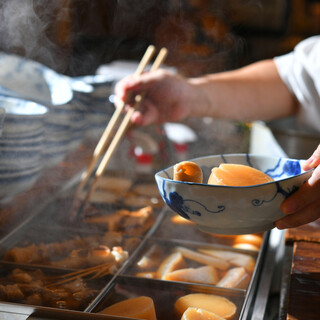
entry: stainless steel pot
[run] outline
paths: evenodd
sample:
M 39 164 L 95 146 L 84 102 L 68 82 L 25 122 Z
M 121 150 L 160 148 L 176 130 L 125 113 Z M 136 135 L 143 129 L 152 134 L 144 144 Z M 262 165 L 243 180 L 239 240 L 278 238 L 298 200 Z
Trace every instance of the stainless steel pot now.
M 310 157 L 320 143 L 320 132 L 318 132 L 305 128 L 302 129 L 298 127 L 294 118 L 287 118 L 285 119 L 269 122 L 267 124 L 279 144 L 289 157 L 299 159 L 306 159 Z

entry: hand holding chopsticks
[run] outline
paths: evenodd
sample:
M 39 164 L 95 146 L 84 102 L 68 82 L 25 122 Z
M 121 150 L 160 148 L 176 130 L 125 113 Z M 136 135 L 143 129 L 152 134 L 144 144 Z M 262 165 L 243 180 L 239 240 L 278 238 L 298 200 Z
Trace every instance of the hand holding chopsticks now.
M 115 111 L 101 137 L 94 151 L 91 162 L 82 177 L 76 192 L 76 198 L 81 198 L 82 193 L 103 153 L 104 154 L 96 170 L 92 181 L 84 198 L 81 208 L 83 208 L 96 188 L 99 179 L 104 173 L 109 162 L 117 147 L 120 143 L 130 124 L 131 118 L 134 112 L 139 106 L 140 103 L 144 97 L 144 92 L 135 97 L 135 103 L 126 113 L 116 132 L 113 137 L 112 141 L 110 142 L 113 133 L 123 113 L 125 102 L 123 101 L 117 105 Z M 151 60 L 155 52 L 155 47 L 151 45 L 146 51 L 136 70 L 135 75 L 141 75 L 148 64 Z M 150 71 L 154 71 L 158 69 L 163 62 L 167 55 L 167 49 L 162 48 L 153 63 Z M 106 147 L 110 141 L 109 148 Z

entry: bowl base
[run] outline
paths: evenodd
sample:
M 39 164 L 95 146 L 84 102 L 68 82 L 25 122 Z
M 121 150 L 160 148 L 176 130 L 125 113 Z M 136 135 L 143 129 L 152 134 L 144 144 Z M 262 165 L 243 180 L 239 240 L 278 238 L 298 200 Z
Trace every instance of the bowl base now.
M 274 228 L 274 225 L 271 223 L 264 225 L 241 228 L 220 228 L 204 226 L 197 225 L 198 229 L 201 231 L 208 233 L 224 235 L 235 235 L 248 234 L 265 232 Z

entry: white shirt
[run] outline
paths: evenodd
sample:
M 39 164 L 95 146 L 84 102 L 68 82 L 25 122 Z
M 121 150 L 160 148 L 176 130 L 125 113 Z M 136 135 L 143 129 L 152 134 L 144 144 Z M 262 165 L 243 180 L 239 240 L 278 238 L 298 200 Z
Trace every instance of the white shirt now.
M 288 87 L 291 92 L 295 95 L 301 106 L 298 111 L 297 118 L 300 127 L 306 129 L 312 129 L 320 131 L 320 36 L 313 36 L 299 43 L 292 52 L 278 57 L 275 57 L 274 60 L 281 78 Z

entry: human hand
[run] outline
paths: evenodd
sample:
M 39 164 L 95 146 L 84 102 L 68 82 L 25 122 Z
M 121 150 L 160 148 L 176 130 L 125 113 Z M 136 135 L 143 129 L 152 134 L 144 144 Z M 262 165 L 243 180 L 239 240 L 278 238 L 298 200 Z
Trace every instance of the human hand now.
M 307 182 L 302 185 L 298 190 L 285 200 L 283 202 L 281 206 L 282 211 L 286 216 L 278 220 L 275 225 L 278 229 L 282 229 L 295 227 L 312 222 L 320 218 L 320 145 L 319 145 L 311 157 L 304 163 L 303 168 L 305 170 L 315 169 L 312 175 Z
M 172 122 L 179 121 L 189 116 L 191 113 L 194 102 L 198 93 L 192 84 L 185 78 L 167 71 L 160 69 L 153 72 L 147 72 L 138 77 L 134 75 L 127 76 L 116 84 L 115 90 L 116 100 L 125 101 L 127 108 L 133 106 L 135 102 L 134 97 L 144 91 L 145 95 L 138 108 L 134 113 L 131 120 L 134 124 L 143 125 L 148 125 L 154 123 L 160 124 L 166 122 Z

